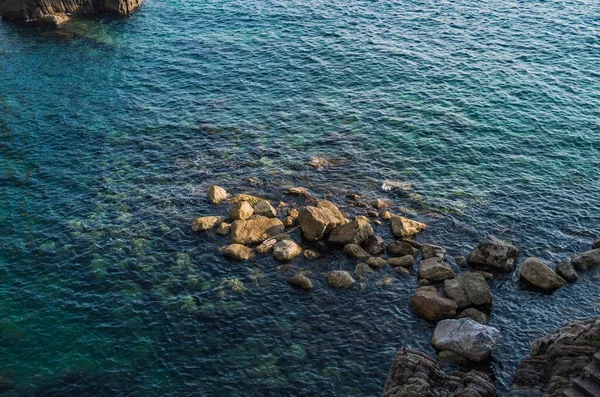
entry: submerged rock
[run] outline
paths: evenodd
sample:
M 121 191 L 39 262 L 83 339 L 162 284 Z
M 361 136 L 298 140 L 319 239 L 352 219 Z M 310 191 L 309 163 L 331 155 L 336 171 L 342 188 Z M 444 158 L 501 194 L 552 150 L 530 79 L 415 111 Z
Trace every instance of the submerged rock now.
M 251 205 L 255 205 L 264 200 L 262 198 L 246 194 L 239 194 L 234 197 L 231 200 L 232 203 L 235 204 L 245 201 L 249 203 Z
M 363 248 L 370 254 L 376 256 L 383 254 L 385 251 L 385 247 L 386 247 L 384 239 L 380 236 L 370 235 L 363 244 Z
M 398 216 L 391 217 L 391 224 L 392 232 L 395 236 L 400 237 L 409 237 L 418 233 L 424 230 L 428 227 L 426 224 L 406 218 Z
M 201 232 L 210 230 L 214 228 L 218 224 L 220 224 L 225 221 L 225 217 L 219 216 L 208 216 L 204 217 L 200 217 L 194 220 L 191 227 L 193 231 L 197 232 Z
M 259 217 L 261 218 L 246 220 L 240 220 L 232 223 L 231 232 L 232 243 L 247 244 L 251 244 L 260 243 L 279 234 L 283 233 L 285 228 L 280 220 L 276 218 L 269 218 Z
M 575 268 L 585 271 L 597 266 L 600 266 L 600 247 L 583 253 L 575 256 L 572 258 L 571 262 Z
M 348 223 L 338 226 L 331 231 L 328 241 L 335 244 L 356 244 L 360 245 L 364 242 L 373 234 L 373 230 L 368 219 L 363 216 L 357 216 L 355 219 Z
M 484 313 L 474 308 L 468 308 L 459 313 L 456 317 L 457 319 L 464 318 L 470 318 L 475 321 L 481 324 L 486 324 L 488 320 L 488 316 Z
M 241 244 L 232 244 L 228 246 L 223 250 L 223 255 L 230 258 L 237 260 L 247 260 L 253 257 L 253 253 L 251 249 Z
M 212 185 L 209 189 L 207 193 L 209 200 L 214 204 L 218 204 L 228 198 L 228 194 L 225 189 L 217 185 Z
M 414 264 L 414 257 L 411 255 L 405 255 L 405 256 L 397 258 L 388 258 L 387 263 L 394 267 L 400 267 L 408 269 L 412 268 Z
M 290 195 L 307 196 L 309 195 L 309 192 L 307 188 L 301 187 L 293 187 L 286 190 L 285 193 L 286 194 Z
M 389 243 L 386 248 L 390 256 L 402 257 L 407 256 L 416 256 L 418 253 L 418 249 L 414 247 L 409 243 L 402 241 L 398 241 L 396 240 Z
M 254 210 L 254 214 L 270 218 L 273 218 L 277 216 L 277 211 L 268 201 L 264 200 L 254 205 L 253 210 Z
M 541 259 L 532 257 L 525 260 L 520 266 L 519 271 L 520 276 L 535 286 L 542 289 L 549 290 L 557 289 L 566 285 L 566 281 L 563 279 L 548 266 L 541 261 Z
M 570 261 L 561 261 L 556 267 L 556 273 L 564 279 L 569 282 L 573 282 L 577 280 L 578 279 L 578 275 Z
M 398 351 L 384 386 L 383 397 L 497 397 L 493 381 L 486 374 L 473 370 L 467 372 L 455 371 L 451 374 L 446 374 L 435 360 L 423 353 L 403 347 Z
M 366 263 L 370 266 L 372 267 L 379 268 L 384 267 L 387 263 L 387 262 L 384 258 L 378 257 L 369 257 Z
M 439 350 L 449 350 L 475 362 L 479 362 L 485 360 L 493 351 L 500 337 L 500 331 L 495 328 L 481 324 L 469 318 L 464 318 L 460 319 L 449 319 L 440 321 L 435 328 L 432 339 L 432 343 L 435 348 Z
M 277 260 L 286 261 L 290 260 L 297 256 L 301 254 L 302 248 L 292 240 L 284 240 L 276 243 L 273 247 L 273 252 L 274 256 Z
M 367 258 L 371 256 L 357 244 L 348 244 L 344 246 L 343 252 L 352 257 L 357 258 Z
M 305 237 L 309 240 L 314 241 L 322 238 L 330 233 L 335 228 L 348 222 L 348 221 L 339 210 L 336 206 L 329 202 L 324 201 L 320 201 L 316 207 L 309 206 L 304 208 L 299 212 L 298 223 Z
M 449 264 L 442 262 L 436 257 L 427 259 L 421 261 L 419 267 L 419 278 L 431 281 L 441 281 L 452 278 L 456 275 L 453 270 Z
M 448 318 L 452 318 L 456 315 L 456 311 L 458 307 L 455 301 L 443 297 L 432 287 L 422 287 L 417 290 L 411 299 L 411 307 L 429 321 L 437 321 Z
M 366 263 L 358 263 L 355 267 L 355 274 L 365 277 L 368 274 L 374 273 L 371 267 Z
M 311 280 L 303 274 L 299 273 L 287 280 L 289 284 L 295 287 L 300 288 L 307 290 L 309 290 L 313 289 L 313 284 Z
M 355 282 L 355 281 L 352 277 L 348 271 L 336 270 L 328 273 L 327 280 L 329 285 L 335 288 L 351 288 Z
M 470 253 L 467 258 L 468 264 L 472 266 L 482 266 L 492 268 L 500 271 L 509 272 L 513 270 L 515 261 L 519 255 L 519 250 L 514 246 L 508 242 L 497 239 L 493 241 L 479 243 Z

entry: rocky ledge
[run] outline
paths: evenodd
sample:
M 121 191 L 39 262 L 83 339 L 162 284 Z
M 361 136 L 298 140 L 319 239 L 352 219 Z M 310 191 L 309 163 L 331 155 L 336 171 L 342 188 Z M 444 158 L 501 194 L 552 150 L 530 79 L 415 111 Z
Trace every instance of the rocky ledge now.
M 0 0 L 0 14 L 3 18 L 50 25 L 59 25 L 67 21 L 72 15 L 87 15 L 102 12 L 113 13 L 127 15 L 131 13 L 141 5 L 142 0 Z
M 538 339 L 532 345 L 531 355 L 523 360 L 516 373 L 509 393 L 511 397 L 537 396 L 560 397 L 600 396 L 600 320 L 594 319 L 580 322 L 573 322 Z M 498 395 L 491 378 L 484 373 L 476 370 L 457 371 L 447 375 L 436 360 L 421 352 L 402 348 L 397 354 L 384 386 L 383 397 L 434 396 L 453 396 L 490 397 Z M 438 361 L 444 359 L 440 354 Z M 436 338 L 434 333 L 434 346 Z

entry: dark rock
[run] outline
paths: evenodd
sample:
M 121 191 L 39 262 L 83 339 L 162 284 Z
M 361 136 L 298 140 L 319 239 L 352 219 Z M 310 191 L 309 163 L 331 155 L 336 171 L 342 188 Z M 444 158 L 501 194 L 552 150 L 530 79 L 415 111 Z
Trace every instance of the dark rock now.
M 400 267 L 409 269 L 413 267 L 414 263 L 414 257 L 410 255 L 408 255 L 398 258 L 390 258 L 387 260 L 388 264 L 389 264 L 394 267 Z
M 385 251 L 385 242 L 383 238 L 379 236 L 371 235 L 367 239 L 363 244 L 363 248 L 370 254 L 376 256 L 383 254 Z
M 495 269 L 501 271 L 508 272 L 513 270 L 515 261 L 519 254 L 519 250 L 514 246 L 508 242 L 496 239 L 492 241 L 479 243 L 470 253 L 467 258 L 468 264 L 474 266 L 481 266 Z
M 600 265 L 600 248 L 599 248 L 588 251 L 581 254 L 577 255 L 571 259 L 571 262 L 575 268 L 582 270 L 587 270 Z
M 446 252 L 445 248 L 444 248 L 440 246 L 429 244 L 423 244 L 421 245 L 422 257 L 423 259 L 438 258 L 438 259 L 443 260 L 445 256 Z
M 542 262 L 539 258 L 528 258 L 520 265 L 519 272 L 520 276 L 535 286 L 542 289 L 549 290 L 554 290 L 563 287 L 568 283 L 563 279 L 548 266 Z
M 423 288 L 419 288 L 411 298 L 411 304 L 412 308 L 428 320 L 431 321 L 437 321 L 448 318 L 453 318 L 456 314 L 457 304 L 453 300 L 442 297 L 433 287 L 433 291 L 427 287 Z
M 357 216 L 355 219 L 348 223 L 335 227 L 330 233 L 328 241 L 335 244 L 356 244 L 360 245 L 364 242 L 373 234 L 373 230 L 368 219 L 363 216 Z
M 300 288 L 307 290 L 309 290 L 313 289 L 313 284 L 311 280 L 303 274 L 299 273 L 286 281 L 291 285 L 295 287 Z
M 594 242 L 592 246 L 592 249 L 600 249 L 600 238 L 597 238 Z
M 458 256 L 456 257 L 455 258 L 456 263 L 459 267 L 463 267 L 463 268 L 468 266 L 468 264 L 464 256 Z
M 556 267 L 556 273 L 564 279 L 569 282 L 573 282 L 577 280 L 578 279 L 578 275 L 570 261 L 561 261 Z
M 345 244 L 343 251 L 348 255 L 355 258 L 366 258 L 370 257 L 370 255 L 358 245 L 354 244 L 347 244 L 346 246 Z
M 442 262 L 436 257 L 424 260 L 422 260 L 419 265 L 419 278 L 431 281 L 441 281 L 452 278 L 456 275 L 451 267 L 451 266 L 446 263 Z
M 386 248 L 389 255 L 391 256 L 400 257 L 409 255 L 414 257 L 418 254 L 418 250 L 410 244 L 406 242 L 400 241 L 395 240 L 388 244 Z
M 486 324 L 488 320 L 488 316 L 484 313 L 474 308 L 468 308 L 459 313 L 456 317 L 457 319 L 464 318 L 470 318 L 477 322 L 482 324 Z

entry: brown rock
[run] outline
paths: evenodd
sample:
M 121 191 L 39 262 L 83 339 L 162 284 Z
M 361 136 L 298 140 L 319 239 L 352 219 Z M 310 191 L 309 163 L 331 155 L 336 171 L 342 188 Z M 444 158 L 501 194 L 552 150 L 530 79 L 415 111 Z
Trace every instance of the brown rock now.
M 488 320 L 488 316 L 484 313 L 474 308 L 468 308 L 459 313 L 456 317 L 457 319 L 464 318 L 470 318 L 477 322 L 482 324 L 486 324 Z
M 254 213 L 254 214 L 270 218 L 273 218 L 277 216 L 277 211 L 268 201 L 264 200 L 254 205 L 253 209 Z
M 262 218 L 248 220 L 241 220 L 233 222 L 231 227 L 232 243 L 247 244 L 251 244 L 260 243 L 281 233 L 284 231 L 284 227 L 281 221 L 276 218 Z
M 556 273 L 564 279 L 569 282 L 573 282 L 577 280 L 578 279 L 578 275 L 570 261 L 561 261 L 556 267 Z
M 443 260 L 445 256 L 446 252 L 445 248 L 444 248 L 440 246 L 429 244 L 423 244 L 421 245 L 422 257 L 423 259 L 438 258 L 438 259 Z
M 370 257 L 370 255 L 358 245 L 354 244 L 347 244 L 346 246 L 345 244 L 343 251 L 348 255 L 355 258 L 366 258 Z
M 299 273 L 287 280 L 288 283 L 293 286 L 297 288 L 301 288 L 306 290 L 310 290 L 313 289 L 313 284 L 311 280 L 303 274 Z
M 387 262 L 384 258 L 378 257 L 369 257 L 366 263 L 370 266 L 372 267 L 379 268 L 384 267 L 387 263 Z
M 575 256 L 572 258 L 571 262 L 575 268 L 582 270 L 587 270 L 600 265 L 600 247 L 583 253 Z
M 409 255 L 415 257 L 418 253 L 418 249 L 417 249 L 407 242 L 395 240 L 389 243 L 386 248 L 389 255 L 399 257 L 401 257 Z
M 398 216 L 391 217 L 391 224 L 392 232 L 395 236 L 400 237 L 409 237 L 418 233 L 426 229 L 427 225 L 423 223 L 406 218 Z
M 263 254 L 269 252 L 273 249 L 273 246 L 277 243 L 277 239 L 272 238 L 265 241 L 256 247 L 256 251 L 261 254 Z
M 303 187 L 293 187 L 286 190 L 285 193 L 286 194 L 290 195 L 307 196 L 309 195 L 309 190 Z
M 368 219 L 363 216 L 357 216 L 355 219 L 348 223 L 338 226 L 331 231 L 328 241 L 335 244 L 361 244 L 367 240 L 367 238 L 373 234 L 373 230 Z
M 284 218 L 283 223 L 285 228 L 290 228 L 295 226 L 295 219 L 290 216 L 288 216 Z
M 386 248 L 385 242 L 383 238 L 379 236 L 371 235 L 366 240 L 363 244 L 363 248 L 370 254 L 375 256 L 379 256 L 385 252 L 385 246 Z
M 491 241 L 479 243 L 470 253 L 467 258 L 468 264 L 476 267 L 481 266 L 501 271 L 508 272 L 513 270 L 515 260 L 516 260 L 519 254 L 519 250 L 511 244 L 505 241 L 495 239 Z
M 307 259 L 311 260 L 319 258 L 320 256 L 316 251 L 312 250 L 305 250 L 303 253 L 304 257 Z
M 226 235 L 230 233 L 231 229 L 231 224 L 224 222 L 222 222 L 219 226 L 216 231 L 216 234 L 222 235 Z
M 383 211 L 381 215 L 384 220 L 390 220 L 393 216 L 393 214 L 389 211 Z
M 449 264 L 442 262 L 437 258 L 429 258 L 431 259 L 421 260 L 419 267 L 419 277 L 431 281 L 441 281 L 452 278 L 456 275 Z
M 555 272 L 538 258 L 528 258 L 520 265 L 519 272 L 520 276 L 539 288 L 547 290 L 553 290 L 564 286 L 568 283 Z
M 414 264 L 414 257 L 411 255 L 407 255 L 402 257 L 396 258 L 388 258 L 387 263 L 394 267 L 400 267 L 408 269 L 412 268 Z
M 348 221 L 337 207 L 331 203 L 324 201 L 317 203 L 317 207 L 308 206 L 304 208 L 299 212 L 298 221 L 305 237 L 309 240 L 314 241 L 320 239 L 330 233 L 335 228 L 348 222 Z
M 194 220 L 191 227 L 193 231 L 197 232 L 201 232 L 206 231 L 213 229 L 216 225 L 220 224 L 226 219 L 221 216 L 208 216 L 206 217 L 200 217 Z
M 209 189 L 207 193 L 209 200 L 214 204 L 218 204 L 223 201 L 227 199 L 228 195 L 225 189 L 217 185 L 212 185 Z
M 239 194 L 237 195 L 230 200 L 234 204 L 246 201 L 251 205 L 255 205 L 262 201 L 263 201 L 263 199 L 258 197 L 246 194 Z
M 355 281 L 352 277 L 349 272 L 340 270 L 335 270 L 337 271 L 332 271 L 328 273 L 327 279 L 329 285 L 335 288 L 351 288 L 355 282 Z
M 393 201 L 389 199 L 376 199 L 371 202 L 371 204 L 374 208 L 379 209 L 387 208 L 393 206 Z
M 250 259 L 253 255 L 253 253 L 251 249 L 241 244 L 232 244 L 228 246 L 223 250 L 223 255 L 230 258 L 237 260 L 246 260 Z
M 276 243 L 273 247 L 273 252 L 274 256 L 277 260 L 286 261 L 290 260 L 297 256 L 301 254 L 302 248 L 292 240 L 284 240 Z
M 254 214 L 254 210 L 252 206 L 246 201 L 235 203 L 232 207 L 230 217 L 233 220 L 245 220 L 249 218 Z
M 412 308 L 428 320 L 431 321 L 437 321 L 448 318 L 452 318 L 456 315 L 456 311 L 458 307 L 455 301 L 443 297 L 436 291 L 422 289 L 418 289 L 411 299 L 411 304 Z

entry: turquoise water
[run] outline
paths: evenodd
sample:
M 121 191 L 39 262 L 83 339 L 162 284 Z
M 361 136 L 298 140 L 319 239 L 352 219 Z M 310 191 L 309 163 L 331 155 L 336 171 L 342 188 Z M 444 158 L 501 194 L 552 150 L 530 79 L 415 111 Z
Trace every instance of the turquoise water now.
M 508 1 L 402 2 L 150 1 L 133 17 L 73 21 L 56 31 L 0 22 L 0 390 L 8 395 L 311 395 L 372 396 L 380 393 L 396 349 L 406 345 L 433 353 L 429 342 L 433 327 L 409 310 L 408 301 L 417 286 L 415 276 L 400 278 L 387 268 L 367 279 L 365 290 L 333 291 L 325 285 L 323 273 L 331 269 L 353 269 L 354 264 L 334 249 L 315 262 L 299 260 L 280 268 L 269 255 L 244 264 L 226 261 L 216 251 L 228 238 L 194 234 L 188 229 L 193 217 L 225 212 L 208 204 L 204 195 L 210 183 L 280 201 L 285 186 L 301 185 L 342 205 L 344 194 L 357 192 L 369 198 L 389 197 L 432 226 L 418 240 L 445 245 L 451 255 L 463 254 L 489 234 L 514 242 L 525 256 L 536 255 L 553 262 L 588 248 L 600 231 L 600 4 L 592 1 L 538 2 Z M 495 298 L 491 322 L 504 335 L 492 360 L 485 365 L 502 394 L 533 339 L 565 322 L 600 314 L 600 274 L 591 270 L 576 283 L 549 295 L 523 290 L 513 274 L 491 282 Z M 310 294 L 292 289 L 285 282 L 290 273 L 302 268 L 313 270 L 317 286 Z M 381 192 L 381 182 L 388 179 L 412 183 L 412 191 Z M 306 164 L 311 155 L 326 156 L 337 165 L 318 171 Z M 233 292 L 227 280 L 242 280 L 244 292 Z M 392 239 L 385 224 L 376 231 L 388 240 Z M 392 286 L 381 287 L 382 279 L 394 276 Z M 346 206 L 349 215 L 365 210 Z

